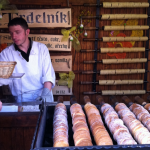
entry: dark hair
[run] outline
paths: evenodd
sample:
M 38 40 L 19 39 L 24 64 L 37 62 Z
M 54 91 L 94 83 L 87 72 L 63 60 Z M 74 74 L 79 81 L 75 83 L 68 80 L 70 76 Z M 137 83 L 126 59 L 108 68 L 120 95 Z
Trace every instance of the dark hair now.
M 28 29 L 28 25 L 25 19 L 24 19 L 20 17 L 15 17 L 17 18 L 13 18 L 13 19 L 9 21 L 8 26 L 8 27 L 16 25 L 20 25 L 23 29 L 27 30 Z

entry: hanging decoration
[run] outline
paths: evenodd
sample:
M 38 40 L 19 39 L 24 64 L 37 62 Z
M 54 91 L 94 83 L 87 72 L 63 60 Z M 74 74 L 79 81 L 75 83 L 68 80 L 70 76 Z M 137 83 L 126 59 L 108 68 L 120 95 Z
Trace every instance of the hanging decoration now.
M 76 25 L 77 26 L 72 28 L 74 29 L 71 28 L 70 30 L 62 29 L 61 32 L 64 36 L 63 35 L 62 41 L 67 41 L 69 37 L 69 35 L 73 37 L 70 37 L 70 41 L 72 41 L 72 46 L 75 50 L 75 53 L 73 61 L 73 65 L 74 65 L 76 54 L 76 52 L 80 52 L 81 48 L 81 46 L 79 40 L 78 40 L 80 35 L 81 35 L 83 32 L 85 37 L 86 36 L 88 35 L 86 31 L 84 33 L 84 27 L 88 25 L 91 21 L 91 19 L 87 20 L 88 19 L 82 19 L 82 16 L 90 16 L 92 15 L 89 11 L 83 10 L 77 18 L 78 19 Z M 74 35 L 73 33 L 74 30 Z
M 73 86 L 73 80 L 75 79 L 75 75 L 72 70 L 71 72 L 70 70 L 69 74 L 65 73 L 59 73 L 60 80 L 58 80 L 57 84 L 61 86 L 68 86 L 68 88 L 72 88 Z
M 72 28 L 68 30 L 64 29 L 61 30 L 62 35 L 63 33 L 63 37 L 61 41 L 61 42 L 68 41 L 69 36 L 71 36 L 70 41 L 72 41 L 72 45 L 74 49 L 78 52 L 79 52 L 81 48 L 79 40 L 76 38 L 72 32 L 77 28 L 75 26 L 73 27 Z
M 87 37 L 87 33 L 85 29 L 85 31 L 84 36 Z
M 124 25 L 122 26 L 131 25 L 138 25 L 138 20 L 112 20 L 111 23 L 112 26 L 119 26 Z M 114 47 L 118 47 L 118 46 L 122 47 L 126 47 L 130 48 L 134 46 L 135 42 L 136 41 L 130 41 L 132 42 L 128 41 L 130 42 L 107 42 L 107 44 L 108 46 L 113 48 Z M 109 34 L 110 37 L 125 37 L 127 36 L 123 33 L 120 33 L 120 31 L 111 31 Z M 111 57 L 115 56 L 118 60 L 120 58 L 124 58 L 126 57 L 126 53 L 107 53 L 107 55 Z M 143 35 L 143 30 L 132 30 L 132 32 L 130 36 L 131 37 L 142 37 Z
M 92 19 L 83 19 L 82 16 L 92 16 L 91 12 L 84 9 L 85 10 L 81 11 L 80 15 L 78 16 L 78 20 L 76 24 L 75 37 L 79 38 L 79 37 L 83 32 L 85 37 L 87 34 L 88 33 L 84 33 L 84 27 L 86 27 L 90 22 L 91 24 Z
M 70 37 L 70 41 L 73 41 L 73 37 L 71 35 Z
M 89 11 L 83 10 L 78 17 L 78 21 L 76 25 L 76 28 L 75 26 L 70 29 L 71 30 L 62 29 L 61 32 L 63 35 L 63 37 L 61 41 L 64 42 L 62 41 L 67 41 L 69 37 L 70 36 L 71 36 L 70 39 L 71 42 L 72 40 L 72 44 L 73 48 L 77 51 L 75 52 L 80 52 L 81 47 L 80 44 L 79 40 L 78 39 L 81 34 L 84 33 L 84 37 L 85 36 L 87 36 L 87 32 L 86 31 L 84 32 L 84 27 L 88 25 L 91 21 L 91 20 L 84 19 L 83 21 L 82 16 L 90 16 L 92 15 Z M 74 35 L 73 33 L 74 30 Z
M 80 27 L 82 30 L 83 26 L 82 21 L 82 17 L 81 18 L 81 22 Z

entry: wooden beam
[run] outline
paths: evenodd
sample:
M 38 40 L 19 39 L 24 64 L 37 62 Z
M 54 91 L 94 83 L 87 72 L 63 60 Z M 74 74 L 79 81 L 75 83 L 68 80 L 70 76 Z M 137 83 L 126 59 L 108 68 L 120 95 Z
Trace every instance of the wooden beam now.
M 58 5 L 62 5 L 64 6 L 66 2 L 66 8 L 67 6 L 67 0 L 41 0 L 43 1 L 39 0 L 31 0 L 33 1 L 29 0 L 23 0 L 25 1 L 21 0 L 9 0 L 11 4 L 17 5 L 21 5 L 25 4 L 30 5 L 53 5 L 51 6 Z M 83 5 L 84 3 L 95 4 L 96 4 L 96 0 L 69 0 L 69 3 L 73 5 Z M 126 0 L 126 2 L 148 2 L 148 0 Z M 115 2 L 117 1 L 115 0 L 107 0 L 108 3 L 109 2 Z M 124 0 L 118 0 L 117 2 L 124 2 Z M 101 2 L 105 2 L 106 0 L 101 0 Z

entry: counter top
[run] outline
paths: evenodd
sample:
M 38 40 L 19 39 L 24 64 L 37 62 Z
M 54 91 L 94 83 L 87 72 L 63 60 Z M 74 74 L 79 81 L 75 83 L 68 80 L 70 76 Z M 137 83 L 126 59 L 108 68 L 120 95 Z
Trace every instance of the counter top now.
M 33 101 L 29 102 L 15 103 L 5 103 L 1 104 L 3 105 L 1 110 L 0 113 L 5 112 L 38 112 L 40 111 L 39 106 L 40 105 L 42 105 L 42 101 Z M 45 105 L 55 105 L 58 103 L 56 102 L 46 102 Z M 44 103 L 43 104 L 44 106 Z

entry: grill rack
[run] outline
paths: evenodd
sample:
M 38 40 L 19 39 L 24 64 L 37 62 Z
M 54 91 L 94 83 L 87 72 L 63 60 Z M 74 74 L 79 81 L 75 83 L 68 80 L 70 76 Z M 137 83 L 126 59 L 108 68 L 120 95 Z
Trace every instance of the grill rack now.
M 146 144 L 128 145 L 117 145 L 116 141 L 113 139 L 112 135 L 109 130 L 104 121 L 103 115 L 100 113 L 104 124 L 109 134 L 112 139 L 114 145 L 106 146 L 97 146 L 95 142 L 92 134 L 91 131 L 90 132 L 93 145 L 94 146 L 84 146 L 80 147 L 74 146 L 73 134 L 72 127 L 72 120 L 70 112 L 70 106 L 66 106 L 67 110 L 68 120 L 68 127 L 69 129 L 68 134 L 69 138 L 68 143 L 69 141 L 69 147 L 53 147 L 53 118 L 55 106 L 55 104 L 46 106 L 47 105 L 43 102 L 40 112 L 37 123 L 30 150 L 99 150 L 97 149 L 105 150 L 107 149 L 112 150 L 116 149 L 121 150 L 121 149 L 132 150 L 141 150 L 142 147 L 142 150 L 149 150 L 150 148 L 150 144 Z M 100 105 L 96 105 L 99 111 L 100 109 Z M 82 106 L 82 108 L 85 114 L 84 107 L 85 106 Z M 90 128 L 88 129 L 90 130 Z M 87 118 L 86 119 L 87 121 Z M 88 126 L 89 128 L 89 125 Z

